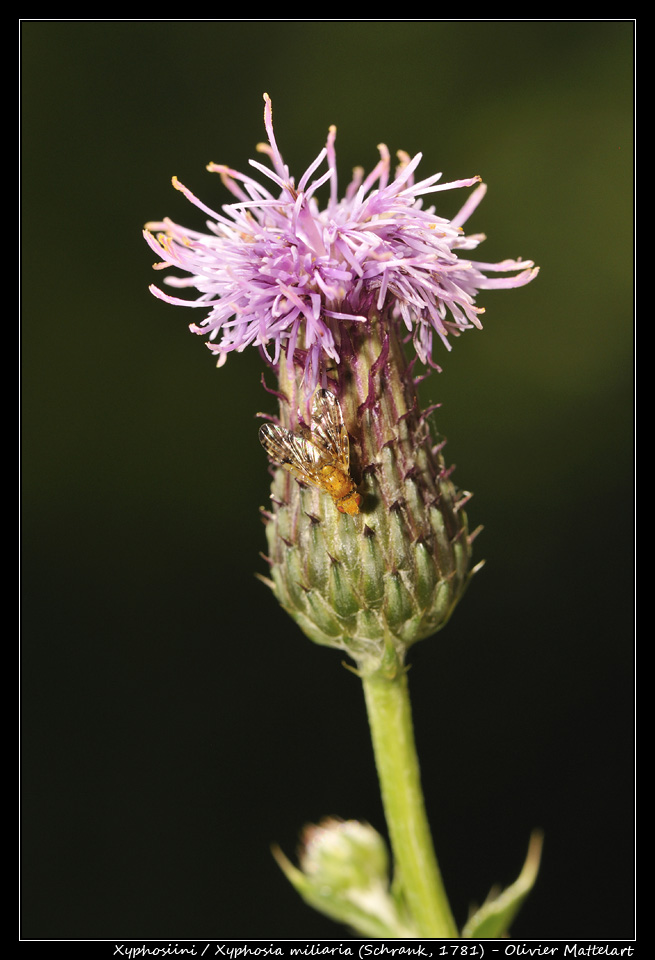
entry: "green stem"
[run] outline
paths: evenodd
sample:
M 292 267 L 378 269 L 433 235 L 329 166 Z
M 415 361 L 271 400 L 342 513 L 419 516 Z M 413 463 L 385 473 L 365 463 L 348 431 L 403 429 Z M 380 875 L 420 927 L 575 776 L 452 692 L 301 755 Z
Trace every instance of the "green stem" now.
M 440 938 L 458 938 L 458 932 L 448 901 L 435 855 L 424 803 L 414 736 L 406 672 L 401 668 L 390 677 L 382 671 L 362 678 L 380 786 L 396 869 L 399 874 L 405 899 L 421 936 Z

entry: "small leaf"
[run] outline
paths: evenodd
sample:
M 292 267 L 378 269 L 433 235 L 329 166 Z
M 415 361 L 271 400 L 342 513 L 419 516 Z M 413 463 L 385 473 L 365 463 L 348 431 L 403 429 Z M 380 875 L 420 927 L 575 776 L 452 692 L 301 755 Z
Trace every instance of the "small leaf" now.
M 544 836 L 536 830 L 531 837 L 527 857 L 521 872 L 516 881 L 497 896 L 490 896 L 469 920 L 462 931 L 462 937 L 475 939 L 498 938 L 508 935 L 509 928 L 525 898 L 534 885 L 539 867 Z

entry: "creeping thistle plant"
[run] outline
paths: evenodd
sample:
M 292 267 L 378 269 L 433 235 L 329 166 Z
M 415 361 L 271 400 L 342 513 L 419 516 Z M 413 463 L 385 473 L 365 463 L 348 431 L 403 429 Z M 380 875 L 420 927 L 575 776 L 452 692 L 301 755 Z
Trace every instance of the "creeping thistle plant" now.
M 406 672 L 407 650 L 446 625 L 473 572 L 471 534 L 464 507 L 470 495 L 456 489 L 444 460 L 442 442 L 431 434 L 430 409 L 420 408 L 416 362 L 439 369 L 433 354 L 465 331 L 481 327 L 479 291 L 522 287 L 539 272 L 531 261 L 509 260 L 493 264 L 469 258 L 485 237 L 463 231 L 487 189 L 477 176 L 442 184 L 439 174 L 416 179 L 420 158 L 401 153 L 394 172 L 387 147 L 380 145 L 378 163 L 368 175 L 358 167 L 342 197 L 338 191 L 334 128 L 330 128 L 325 146 L 296 184 L 282 158 L 274 134 L 270 99 L 265 95 L 264 122 L 268 140 L 258 148 L 269 164 L 250 161 L 264 182 L 220 164 L 210 164 L 234 199 L 215 212 L 175 179 L 172 184 L 209 217 L 206 234 L 167 220 L 146 225 L 145 239 L 161 259 L 156 268 L 177 267 L 183 275 L 167 276 L 168 287 L 195 290 L 195 299 L 179 298 L 152 285 L 152 293 L 167 302 L 201 310 L 202 319 L 190 329 L 203 337 L 221 367 L 230 353 L 255 345 L 277 378 L 278 409 L 259 430 L 273 473 L 270 507 L 264 511 L 269 569 L 264 579 L 281 605 L 313 642 L 347 653 L 362 680 L 393 855 L 393 879 L 383 839 L 369 825 L 331 820 L 307 831 L 299 868 L 275 851 L 282 869 L 308 903 L 363 935 L 386 937 L 491 937 L 504 934 L 535 878 L 541 843 L 534 837 L 522 876 L 501 895 L 485 903 L 460 933 L 451 913 L 434 852 L 423 801 L 413 735 Z M 452 220 L 440 216 L 432 203 L 440 192 L 473 188 Z M 328 194 L 324 207 L 317 200 L 322 186 Z

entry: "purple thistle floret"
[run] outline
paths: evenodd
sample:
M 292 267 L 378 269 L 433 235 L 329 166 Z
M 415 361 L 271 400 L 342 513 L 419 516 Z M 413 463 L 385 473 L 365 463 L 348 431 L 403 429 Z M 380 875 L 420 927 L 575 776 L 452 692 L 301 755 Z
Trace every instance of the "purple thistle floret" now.
M 206 168 L 217 173 L 237 201 L 223 206 L 221 214 L 211 210 L 173 177 L 173 186 L 210 217 L 207 234 L 180 226 L 168 219 L 146 225 L 145 240 L 163 260 L 155 268 L 178 267 L 190 276 L 166 278 L 169 287 L 194 287 L 200 294 L 194 301 L 171 296 L 152 285 L 152 294 L 170 303 L 209 310 L 199 325 L 190 324 L 191 332 L 210 335 L 207 345 L 223 365 L 228 353 L 256 344 L 270 363 L 277 364 L 284 349 L 288 357 L 304 356 L 305 387 L 311 391 L 327 358 L 340 362 L 339 325 L 368 321 L 374 314 L 403 324 L 422 363 L 436 367 L 432 354 L 435 332 L 449 350 L 449 337 L 481 324 L 475 300 L 478 290 L 524 286 L 539 272 L 531 261 L 509 260 L 493 264 L 464 259 L 460 254 L 475 249 L 485 236 L 481 234 L 466 235 L 462 227 L 481 201 L 487 189 L 478 176 L 438 185 L 441 173 L 415 182 L 414 175 L 421 158 L 400 153 L 395 178 L 390 179 L 390 155 L 385 145 L 379 145 L 380 160 L 368 177 L 357 167 L 343 199 L 338 199 L 334 126 L 330 128 L 326 145 L 295 186 L 277 146 L 273 130 L 271 100 L 265 95 L 264 122 L 269 142 L 257 148 L 271 159 L 272 170 L 253 160 L 250 164 L 270 181 L 270 190 L 248 176 L 216 163 Z M 452 221 L 438 216 L 433 206 L 424 210 L 422 196 L 479 184 Z M 327 182 L 330 197 L 324 210 L 319 207 L 315 192 Z M 326 160 L 327 171 L 315 175 Z

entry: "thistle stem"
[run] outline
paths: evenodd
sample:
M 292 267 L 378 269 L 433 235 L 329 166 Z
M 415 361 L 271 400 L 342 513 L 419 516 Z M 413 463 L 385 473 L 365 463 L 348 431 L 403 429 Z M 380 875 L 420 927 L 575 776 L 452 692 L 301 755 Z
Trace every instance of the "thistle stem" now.
M 406 902 L 421 936 L 450 939 L 458 937 L 458 930 L 451 912 L 436 858 L 425 808 L 414 736 L 406 671 L 401 668 L 391 677 L 382 670 L 362 678 L 378 775 L 395 864 Z

